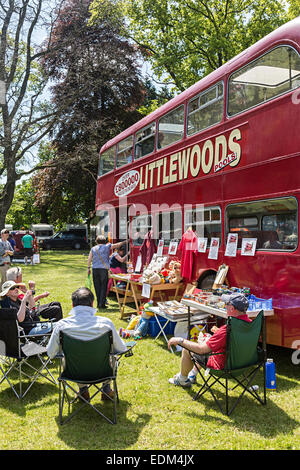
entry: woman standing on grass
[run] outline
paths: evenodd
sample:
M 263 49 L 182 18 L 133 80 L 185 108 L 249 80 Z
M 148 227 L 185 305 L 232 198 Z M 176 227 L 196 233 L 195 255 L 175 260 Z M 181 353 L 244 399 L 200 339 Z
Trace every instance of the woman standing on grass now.
M 113 244 L 106 242 L 106 238 L 103 236 L 97 236 L 96 241 L 97 245 L 93 247 L 90 251 L 88 259 L 88 274 L 90 274 L 91 266 L 92 265 L 93 282 L 97 300 L 97 308 L 106 308 L 106 299 L 108 280 L 108 273 L 110 262 L 110 256 L 111 250 L 121 247 L 123 244 L 127 243 L 128 240 Z

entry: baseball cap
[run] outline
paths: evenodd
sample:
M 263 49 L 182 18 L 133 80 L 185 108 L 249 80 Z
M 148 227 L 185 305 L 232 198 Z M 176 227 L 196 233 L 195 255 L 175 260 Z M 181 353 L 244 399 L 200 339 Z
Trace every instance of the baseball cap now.
M 15 287 L 19 287 L 21 285 L 19 284 L 18 284 L 13 281 L 6 281 L 2 286 L 2 291 L 0 293 L 0 297 L 4 297 L 8 292 L 11 288 Z
M 235 293 L 233 294 L 228 294 L 230 295 L 224 294 L 222 295 L 221 300 L 225 302 L 225 304 L 229 304 L 233 305 L 233 307 L 239 311 L 244 312 L 246 312 L 248 308 L 249 304 L 248 300 L 243 294 L 239 293 Z

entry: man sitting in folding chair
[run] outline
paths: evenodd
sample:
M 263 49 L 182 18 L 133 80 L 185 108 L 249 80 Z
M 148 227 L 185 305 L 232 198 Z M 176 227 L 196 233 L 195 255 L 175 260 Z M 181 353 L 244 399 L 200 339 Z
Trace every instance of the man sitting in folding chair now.
M 50 358 L 54 358 L 60 351 L 60 331 L 71 337 L 84 341 L 93 340 L 103 333 L 110 331 L 112 332 L 113 352 L 117 354 L 127 352 L 127 347 L 124 341 L 120 338 L 112 321 L 108 318 L 96 315 L 97 310 L 93 308 L 94 296 L 91 290 L 85 287 L 81 287 L 72 293 L 72 304 L 73 308 L 70 312 L 68 317 L 61 320 L 56 323 L 54 329 L 47 347 L 47 353 Z M 102 400 L 108 400 L 114 397 L 114 392 L 111 388 L 109 382 L 102 387 Z M 79 389 L 79 394 L 86 400 L 90 400 L 88 386 L 82 386 L 78 383 Z
M 203 344 L 201 344 L 181 338 L 174 337 L 169 340 L 168 347 L 179 345 L 182 346 L 181 369 L 175 376 L 169 379 L 169 383 L 179 386 L 186 387 L 191 387 L 192 383 L 187 376 L 194 366 L 190 352 L 191 352 L 196 361 L 202 368 L 218 369 L 223 369 L 225 364 L 226 337 L 227 331 L 227 325 L 224 325 L 217 329 L 216 329 L 214 334 Z M 227 315 L 241 319 L 247 322 L 251 322 L 251 321 L 246 313 L 249 304 L 247 298 L 243 295 L 238 293 L 226 296 L 222 296 L 222 299 L 225 300 L 227 309 Z

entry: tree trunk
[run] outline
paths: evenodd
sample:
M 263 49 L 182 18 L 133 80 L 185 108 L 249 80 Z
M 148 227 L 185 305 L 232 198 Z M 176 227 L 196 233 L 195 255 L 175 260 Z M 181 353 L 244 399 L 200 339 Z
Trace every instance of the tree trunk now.
M 6 215 L 10 207 L 13 200 L 15 188 L 15 181 L 7 181 L 2 192 L 0 199 L 0 230 L 4 227 L 5 223 Z

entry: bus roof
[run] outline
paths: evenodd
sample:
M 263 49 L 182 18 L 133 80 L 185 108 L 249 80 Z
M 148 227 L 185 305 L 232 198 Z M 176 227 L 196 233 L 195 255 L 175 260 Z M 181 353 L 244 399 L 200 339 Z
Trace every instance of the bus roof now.
M 271 45 L 275 46 L 278 42 L 286 41 L 295 43 L 296 37 L 299 37 L 300 16 L 278 28 L 260 40 L 231 59 L 226 63 L 200 80 L 190 87 L 160 107 L 125 130 L 104 144 L 100 151 L 101 153 L 125 138 L 133 134 L 138 130 L 146 126 L 182 103 L 196 95 L 200 91 L 209 87 L 228 74 L 239 68 L 246 63 L 251 61 L 259 54 L 268 49 Z

